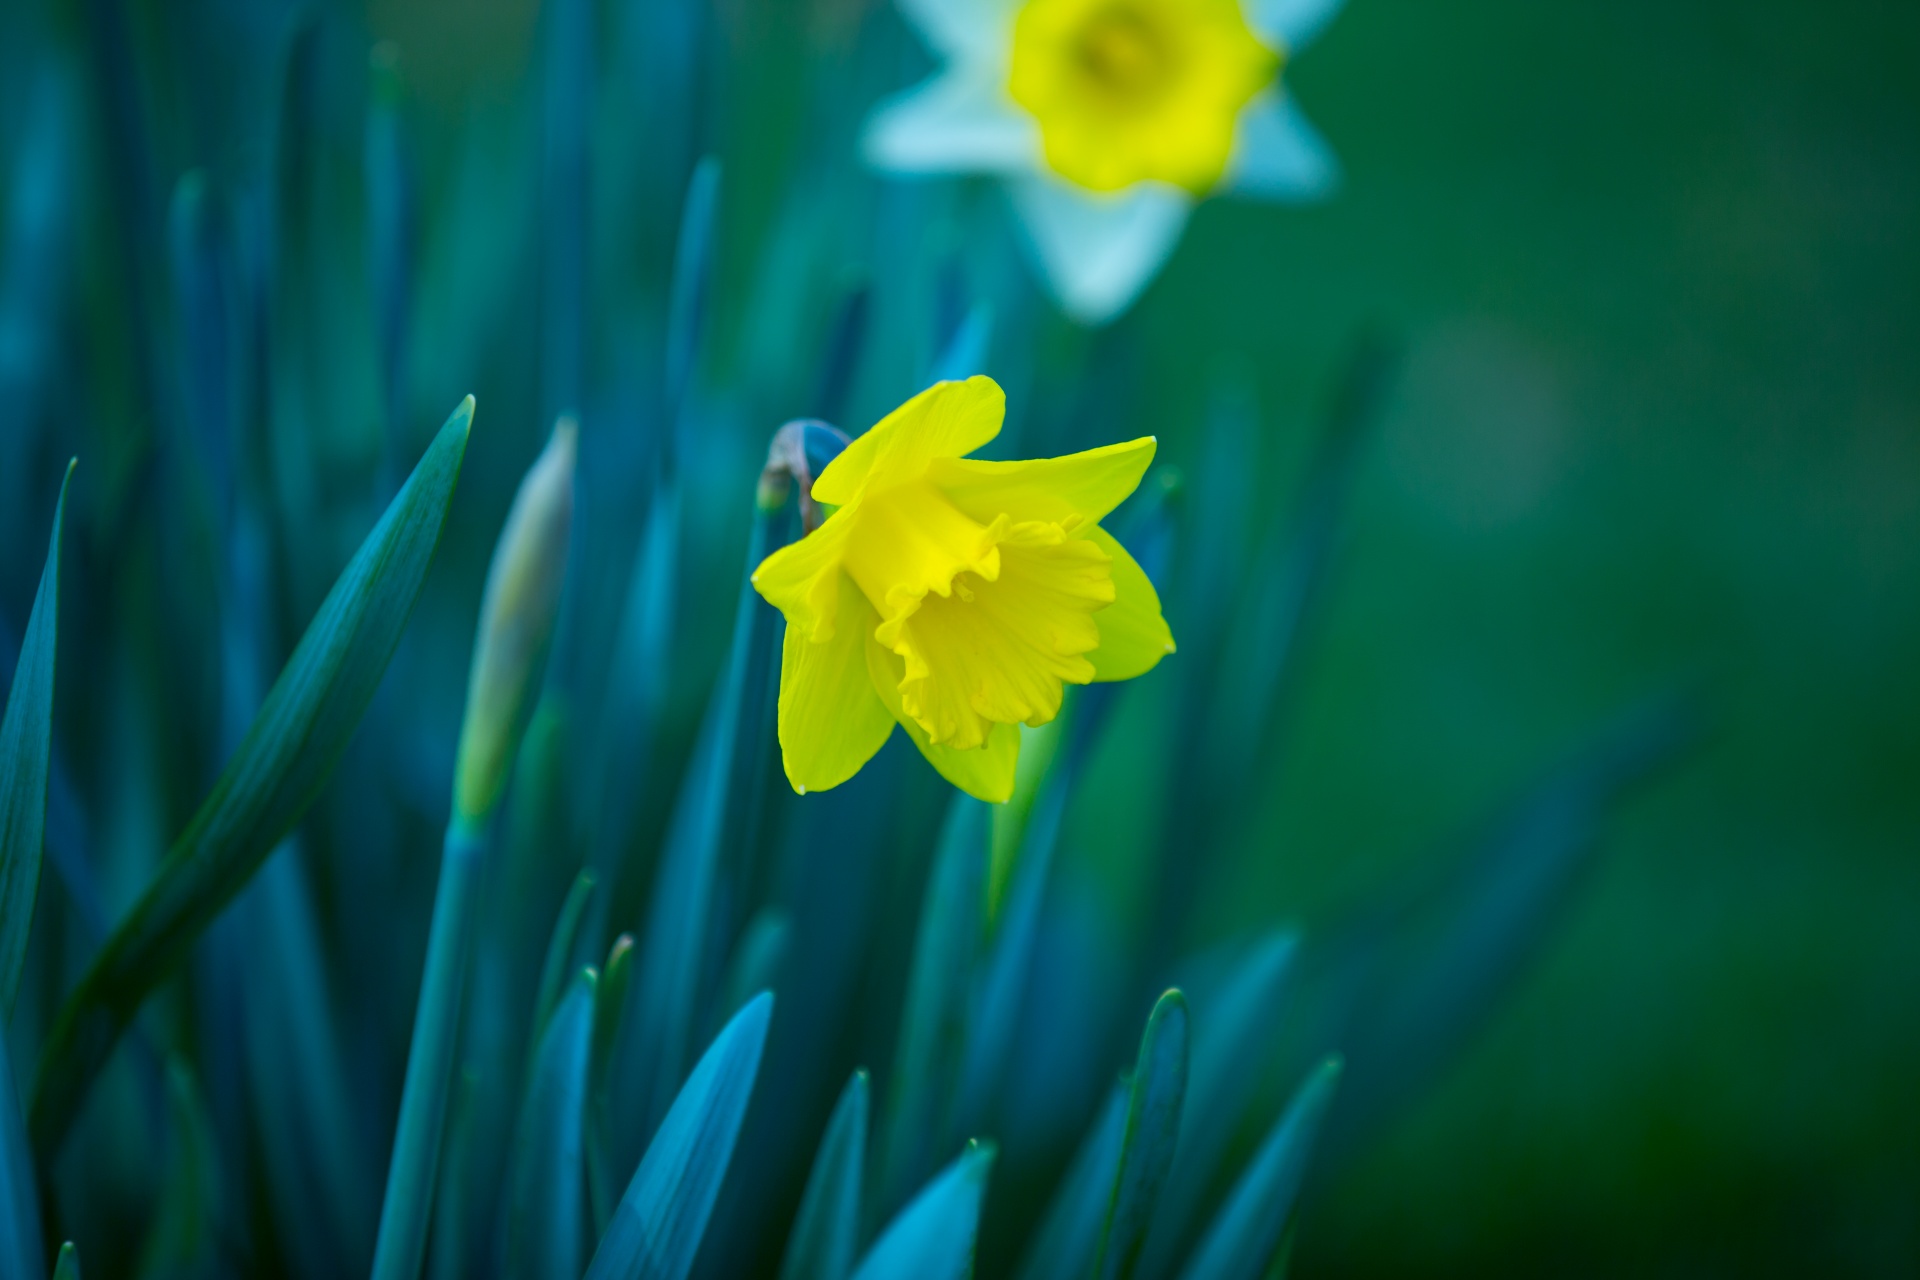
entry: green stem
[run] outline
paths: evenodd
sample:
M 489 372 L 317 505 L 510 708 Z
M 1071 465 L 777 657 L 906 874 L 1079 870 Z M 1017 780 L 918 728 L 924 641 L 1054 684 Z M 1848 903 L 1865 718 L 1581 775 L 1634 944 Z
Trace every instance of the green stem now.
M 398 1126 L 390 1164 L 372 1274 L 374 1280 L 415 1280 L 419 1275 L 433 1195 L 454 1054 L 457 1048 L 461 1001 L 479 903 L 485 851 L 484 831 L 455 817 L 447 830 L 422 984 L 418 1003 Z

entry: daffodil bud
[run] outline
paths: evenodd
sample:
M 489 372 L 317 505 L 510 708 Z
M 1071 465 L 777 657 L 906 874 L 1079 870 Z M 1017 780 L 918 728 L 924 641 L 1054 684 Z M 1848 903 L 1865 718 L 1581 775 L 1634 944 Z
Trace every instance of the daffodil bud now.
M 566 568 L 572 512 L 577 430 L 572 419 L 560 419 L 547 446 L 523 479 L 495 550 L 483 597 L 455 773 L 454 814 L 457 821 L 476 825 L 485 820 L 497 804 L 529 708 L 538 687 L 544 657 L 555 625 Z

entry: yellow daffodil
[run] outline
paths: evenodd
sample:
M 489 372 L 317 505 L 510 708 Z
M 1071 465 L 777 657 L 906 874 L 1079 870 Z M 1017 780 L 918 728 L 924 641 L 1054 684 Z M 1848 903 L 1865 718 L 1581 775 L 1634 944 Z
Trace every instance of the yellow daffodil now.
M 1122 312 L 1171 253 L 1195 201 L 1219 193 L 1279 200 L 1307 200 L 1327 193 L 1336 178 L 1334 158 L 1280 84 L 1283 65 L 1331 19 L 1341 0 L 895 0 L 945 68 L 931 80 L 881 105 L 868 124 L 864 147 L 872 165 L 896 173 L 992 173 L 1004 178 L 1042 275 L 1069 315 L 1096 324 Z
M 1041 726 L 1059 714 L 1065 685 L 1129 679 L 1146 672 L 1175 647 L 1156 594 L 1140 565 L 1098 523 L 1136 488 L 1156 449 L 1151 437 L 1052 459 L 997 463 L 964 457 L 999 434 L 1005 395 L 991 378 L 939 383 L 900 407 L 846 448 L 816 479 L 811 496 L 834 510 L 817 530 L 768 557 L 753 574 L 754 587 L 786 616 L 777 727 L 787 776 L 797 792 L 825 790 L 849 779 L 880 749 L 897 721 L 932 765 L 953 784 L 982 800 L 1005 801 L 1012 792 L 1021 724 Z

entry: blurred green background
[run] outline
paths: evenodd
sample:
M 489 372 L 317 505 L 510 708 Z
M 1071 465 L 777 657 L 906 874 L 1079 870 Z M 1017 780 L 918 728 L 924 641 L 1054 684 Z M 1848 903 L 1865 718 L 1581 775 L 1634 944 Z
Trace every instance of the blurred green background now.
M 1131 400 L 1124 426 L 1160 435 L 1163 459 L 1192 466 L 1210 388 L 1222 369 L 1250 371 L 1264 418 L 1255 467 L 1269 520 L 1287 513 L 1336 367 L 1362 325 L 1381 324 L 1405 338 L 1407 361 L 1365 455 L 1324 615 L 1316 624 L 1260 822 L 1207 871 L 1204 917 L 1220 936 L 1279 917 L 1326 923 L 1434 857 L 1433 834 L 1471 821 L 1623 703 L 1675 676 L 1700 679 L 1713 715 L 1706 745 L 1631 801 L 1545 958 L 1487 1034 L 1367 1154 L 1333 1173 L 1305 1209 L 1296 1275 L 1913 1275 L 1920 1269 L 1920 420 L 1920 10 L 1906 4 L 1354 1 L 1287 74 L 1347 172 L 1338 197 L 1309 209 L 1209 203 L 1136 311 L 1097 337 L 1052 318 L 1010 336 L 1037 360 L 1121 370 Z M 859 0 L 716 0 L 720 44 L 704 67 L 704 133 L 728 172 L 709 383 L 724 401 L 730 376 L 784 343 L 814 360 L 817 329 L 767 330 L 754 275 L 812 167 L 855 164 L 845 144 L 856 121 L 799 109 L 857 75 L 892 90 L 925 65 L 861 54 L 895 17 Z M 536 59 L 532 0 L 372 1 L 343 20 L 403 50 L 425 185 L 499 203 L 500 242 L 422 245 L 421 326 L 451 348 L 470 329 L 498 348 L 526 300 L 509 278 L 458 277 L 446 263 L 524 258 L 535 192 L 497 179 L 529 145 L 516 110 Z M 531 411 L 479 430 L 439 589 L 470 591 L 512 482 L 544 428 Z M 678 208 L 664 206 L 648 225 L 594 228 L 611 275 L 662 284 Z M 454 361 L 421 367 L 480 378 L 481 408 L 527 401 L 528 372 Z M 132 5 L 146 40 L 220 41 L 224 29 Z M 732 567 L 744 534 L 730 511 L 713 517 L 695 557 Z M 753 402 L 753 428 L 710 442 L 716 457 L 750 469 L 761 416 L 799 411 Z M 650 136 L 637 116 L 629 134 L 602 123 L 601 153 L 693 146 Z M 611 367 L 658 335 L 616 329 L 588 357 Z M 899 396 L 862 385 L 845 426 L 862 427 Z M 469 386 L 433 383 L 412 394 L 440 414 Z M 8 603 L 28 598 L 36 561 L 14 557 Z M 232 130 L 235 167 L 258 145 L 243 120 Z M 423 675 L 457 701 L 461 667 Z

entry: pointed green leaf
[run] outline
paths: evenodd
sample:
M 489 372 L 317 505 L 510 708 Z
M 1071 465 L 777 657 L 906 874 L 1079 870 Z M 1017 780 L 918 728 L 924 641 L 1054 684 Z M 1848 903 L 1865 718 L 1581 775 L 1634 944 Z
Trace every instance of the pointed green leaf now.
M 76 1245 L 69 1240 L 61 1246 L 52 1280 L 81 1280 L 81 1272 Z
M 521 1118 L 510 1188 L 511 1201 L 507 1226 L 506 1275 L 512 1280 L 578 1276 L 581 1270 L 585 1213 L 582 1150 L 589 1040 L 593 1018 L 595 975 L 590 967 L 579 973 L 543 1033 Z
M 779 616 L 752 588 L 750 574 L 776 545 L 785 522 L 780 513 L 757 509 L 750 529 L 746 572 L 742 574 L 727 662 L 709 702 L 674 808 L 641 941 L 629 1049 L 636 1060 L 632 1077 L 622 1080 L 644 1118 L 638 1132 L 650 1132 L 674 1096 L 701 1032 L 700 997 L 710 991 L 715 899 L 721 877 L 742 856 L 765 783 L 766 760 L 753 748 L 773 718 L 772 687 L 780 643 Z
M 634 946 L 632 934 L 623 933 L 615 939 L 595 991 L 589 1059 L 588 1100 L 585 1139 L 588 1183 L 595 1239 L 604 1233 L 613 1213 L 617 1188 L 611 1168 L 609 1130 L 611 1123 L 608 1079 L 614 1047 L 620 1034 L 631 975 Z
M 785 962 L 791 937 L 791 917 L 782 908 L 768 906 L 756 913 L 739 936 L 722 981 L 716 1021 L 729 1017 L 760 991 L 778 988 L 780 971 Z
M 869 1103 L 868 1077 L 864 1071 L 856 1071 L 848 1082 L 828 1122 L 790 1234 L 779 1280 L 845 1280 L 851 1274 L 858 1246 L 862 1190 L 862 1168 L 865 1161 Z
M 1131 1280 L 1159 1197 L 1172 1166 L 1179 1133 L 1188 1075 L 1189 1014 L 1183 994 L 1176 989 L 1164 993 L 1153 1010 L 1144 1033 L 1131 1089 L 1124 1141 L 1111 1195 L 1106 1227 L 1094 1273 L 1096 1280 Z
M 1085 1280 L 1091 1271 L 1108 1211 L 1124 1138 L 1131 1091 L 1117 1082 L 1078 1150 L 1017 1273 L 1019 1280 Z
M 36 1177 L 19 1108 L 7 1036 L 0 1033 L 0 1116 L 0 1275 L 38 1276 L 45 1270 Z
M 1251 1105 L 1282 1019 L 1281 1003 L 1299 950 L 1298 936 L 1281 929 L 1256 940 L 1221 982 L 1188 988 L 1189 1001 L 1199 1010 L 1193 1035 L 1188 1097 L 1183 1111 L 1175 1164 L 1159 1201 L 1140 1268 L 1143 1276 L 1165 1275 L 1188 1235 L 1204 1197 L 1212 1189 L 1233 1135 Z
M 205 928 L 242 887 L 319 793 L 351 738 L 405 627 L 441 534 L 467 443 L 473 407 L 471 396 L 450 417 L 408 481 L 335 583 L 208 799 L 170 850 L 148 889 L 111 935 L 63 1008 L 43 1051 L 28 1125 L 36 1150 L 49 1159 L 119 1035 L 154 988 L 170 974 Z
M 1308 1044 L 1322 1051 L 1338 1046 L 1349 1065 L 1327 1138 L 1329 1149 L 1342 1154 L 1414 1096 L 1485 1023 L 1543 945 L 1581 876 L 1599 850 L 1606 819 L 1624 792 L 1694 742 L 1700 728 L 1697 707 L 1685 692 L 1660 695 L 1630 708 L 1468 839 L 1473 851 L 1428 884 L 1409 885 L 1347 941 L 1319 957 L 1316 995 L 1322 1024 Z
M 732 1019 L 699 1062 L 660 1125 L 591 1261 L 585 1280 L 685 1280 L 691 1270 L 730 1160 L 751 1096 L 772 1015 L 773 995 L 763 992 Z
M 892 1065 L 878 1161 L 878 1206 L 883 1213 L 897 1206 L 931 1173 L 938 1149 L 949 1146 L 958 1071 L 966 1049 L 969 993 L 986 925 L 990 805 L 955 792 L 926 885 L 896 1052 Z
M 215 1135 L 198 1082 L 185 1060 L 177 1057 L 168 1063 L 167 1078 L 171 1125 L 169 1168 L 161 1184 L 163 1191 L 142 1250 L 139 1275 L 153 1278 L 207 1274 L 219 1257 L 218 1230 L 222 1212 L 222 1188 Z
M 58 498 L 47 556 L 0 725 L 0 1007 L 10 1016 L 20 983 L 40 871 L 45 827 L 56 653 L 60 543 L 67 495 L 75 463 L 70 462 Z
M 531 1043 L 538 1046 L 547 1023 L 561 1000 L 587 907 L 597 881 L 591 870 L 582 869 L 577 875 L 557 916 L 543 961 L 530 1032 Z
M 854 1280 L 964 1280 L 972 1275 L 982 1203 L 996 1150 L 991 1143 L 974 1142 L 940 1173 L 891 1221 L 854 1271 Z
M 1184 1280 L 1260 1280 L 1273 1263 L 1287 1227 L 1321 1121 L 1341 1073 L 1340 1059 L 1328 1058 L 1310 1075 L 1243 1171 L 1184 1271 Z

